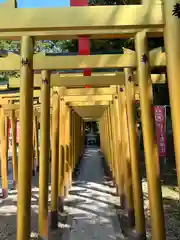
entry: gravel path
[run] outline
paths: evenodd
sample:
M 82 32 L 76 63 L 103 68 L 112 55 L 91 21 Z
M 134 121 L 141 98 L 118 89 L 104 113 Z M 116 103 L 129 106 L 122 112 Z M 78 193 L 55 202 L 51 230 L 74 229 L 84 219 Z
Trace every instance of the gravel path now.
M 165 225 L 166 229 L 166 239 L 169 240 L 180 240 L 180 213 L 179 200 L 179 195 L 178 191 L 173 190 L 173 187 L 164 185 L 162 183 L 162 192 L 164 208 Z M 147 232 L 148 240 L 151 239 L 151 224 L 150 213 L 148 195 L 148 191 L 147 182 L 145 179 L 142 184 L 143 188 L 144 195 L 144 199 L 146 222 L 146 228 Z

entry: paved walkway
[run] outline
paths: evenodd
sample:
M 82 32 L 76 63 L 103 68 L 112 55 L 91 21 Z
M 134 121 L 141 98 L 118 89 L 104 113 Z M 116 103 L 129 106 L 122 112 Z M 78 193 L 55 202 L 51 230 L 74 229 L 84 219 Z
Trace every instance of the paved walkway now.
M 65 209 L 69 214 L 69 223 L 71 227 L 69 233 L 63 239 L 70 240 L 77 240 L 81 239 L 92 240 L 119 240 L 124 239 L 122 233 L 121 233 L 119 224 L 115 209 L 118 205 L 119 199 L 115 193 L 115 188 L 112 187 L 112 183 L 107 181 L 107 179 L 105 179 L 101 161 L 98 149 L 86 149 L 84 157 L 78 178 L 77 182 L 75 182 L 70 192 L 70 196 L 68 198 L 65 203 L 66 207 Z
M 119 240 L 124 239 L 121 233 L 120 228 L 115 209 L 119 202 L 119 198 L 115 194 L 115 188 L 112 187 L 112 182 L 107 181 L 104 176 L 102 165 L 98 149 L 87 149 L 85 152 L 84 158 L 77 181 L 73 183 L 73 186 L 68 197 L 65 201 L 65 210 L 68 214 L 68 220 L 67 224 L 59 224 L 59 229 L 54 232 L 49 232 L 49 240 L 78 240 L 82 239 L 89 240 Z M 0 199 L 0 240 L 16 240 L 16 226 L 17 204 L 17 191 L 12 190 L 12 166 L 10 161 L 9 163 L 9 170 L 8 175 L 9 183 L 9 194 L 8 198 L 4 200 Z M 38 224 L 38 199 L 39 195 L 38 180 L 38 174 L 32 179 L 32 200 L 31 204 L 32 214 L 32 236 L 31 240 L 37 240 Z M 50 196 L 50 190 L 48 195 Z M 49 204 L 50 202 L 50 197 L 49 198 Z
M 60 223 L 57 231 L 53 232 L 49 232 L 49 240 L 81 240 L 79 239 L 91 240 L 95 239 L 102 240 L 120 240 L 124 239 L 120 230 L 119 223 L 117 218 L 115 209 L 119 204 L 119 198 L 115 196 L 115 188 L 112 187 L 112 183 L 110 182 L 104 177 L 101 160 L 97 149 L 87 149 L 82 164 L 78 180 L 73 185 L 70 191 L 70 194 L 65 201 L 65 209 L 68 214 L 68 220 L 67 224 Z M 17 195 L 17 191 L 11 190 L 13 186 L 12 181 L 12 166 L 11 161 L 8 162 L 9 196 L 6 200 L 0 199 L 0 240 L 16 240 L 16 235 Z M 179 239 L 179 231 L 180 227 L 178 218 L 179 214 L 177 201 L 179 198 L 179 193 L 173 190 L 173 186 L 168 186 L 162 185 L 162 192 L 164 200 L 167 239 Z M 32 219 L 32 236 L 31 240 L 36 240 L 38 229 L 37 218 L 38 220 L 38 204 L 39 194 L 38 179 L 39 177 L 37 173 L 36 175 L 32 180 L 32 203 L 31 207 Z M 147 228 L 147 232 L 150 240 L 151 227 L 149 215 L 149 207 L 147 182 L 142 182 L 145 201 L 145 208 Z M 0 179 L 0 194 L 1 192 L 1 177 Z M 49 185 L 49 197 L 50 195 L 50 187 Z

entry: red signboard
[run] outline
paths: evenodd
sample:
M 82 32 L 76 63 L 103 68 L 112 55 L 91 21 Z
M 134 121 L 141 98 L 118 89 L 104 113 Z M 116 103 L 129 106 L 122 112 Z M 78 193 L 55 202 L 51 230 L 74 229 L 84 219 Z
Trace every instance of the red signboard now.
M 159 156 L 162 157 L 166 157 L 167 155 L 167 145 L 166 128 L 166 107 L 164 106 L 155 106 L 154 108 L 155 116 L 156 132 L 158 148 L 159 152 Z

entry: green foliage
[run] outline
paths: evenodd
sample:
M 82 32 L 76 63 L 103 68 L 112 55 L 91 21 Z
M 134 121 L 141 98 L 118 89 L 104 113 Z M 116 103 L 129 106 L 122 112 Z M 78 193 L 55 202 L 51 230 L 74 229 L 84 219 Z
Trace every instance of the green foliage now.
M 130 4 L 139 4 L 142 2 L 139 0 L 89 0 L 89 5 L 123 5 L 127 4 L 125 5 Z

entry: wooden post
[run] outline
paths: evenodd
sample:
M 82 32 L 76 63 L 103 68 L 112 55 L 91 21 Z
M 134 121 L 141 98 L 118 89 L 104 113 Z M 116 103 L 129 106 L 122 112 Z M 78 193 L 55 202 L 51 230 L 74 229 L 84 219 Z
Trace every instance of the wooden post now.
M 57 228 L 58 218 L 58 160 L 59 136 L 59 97 L 57 93 L 55 92 L 52 98 L 52 157 L 51 176 L 52 180 L 50 181 L 52 182 L 51 185 L 51 228 L 53 229 Z
M 134 228 L 135 222 L 134 208 L 133 195 L 132 182 L 131 165 L 131 161 L 129 141 L 129 131 L 127 123 L 127 112 L 125 94 L 125 90 L 124 86 L 122 86 L 118 89 L 119 101 L 119 106 L 121 122 L 122 132 L 122 143 L 123 159 L 124 163 L 125 181 L 125 188 L 128 212 L 129 226 Z
M 114 171 L 115 169 L 116 182 L 117 194 L 119 194 L 119 164 L 118 166 L 119 162 L 118 160 L 120 159 L 117 157 L 119 157 L 117 145 L 117 125 L 118 123 L 116 121 L 115 110 L 115 106 L 114 101 L 116 100 L 117 96 L 114 96 L 113 102 L 110 106 L 111 117 L 111 121 L 112 137 L 112 141 L 114 153 Z
M 16 131 L 17 127 L 16 129 L 17 124 L 15 114 L 15 110 L 12 110 L 10 114 L 11 123 L 12 135 L 12 157 L 13 173 L 13 185 L 15 190 L 17 187 L 17 183 L 18 179 L 17 177 L 18 171 L 17 154 L 16 136 Z
M 71 170 L 70 167 L 70 161 L 69 163 L 70 157 L 70 153 L 69 149 L 70 145 L 70 111 L 69 107 L 65 104 L 64 120 L 65 122 L 64 129 L 64 133 L 65 153 L 65 173 L 64 180 L 65 190 L 64 195 L 66 198 L 68 194 L 69 184 L 69 175 Z
M 60 170 L 59 174 L 58 189 L 59 187 L 58 192 L 58 206 L 60 213 L 64 212 L 64 181 L 65 165 L 65 152 L 64 145 L 60 145 L 59 152 L 60 156 L 59 154 L 59 172 Z
M 20 99 L 20 148 L 18 164 L 18 205 L 17 228 L 17 240 L 30 240 L 31 220 L 31 190 L 32 168 L 32 148 L 33 126 L 33 67 L 33 39 L 28 36 L 23 36 L 21 43 L 21 67 L 20 72 L 21 76 Z
M 1 162 L 2 180 L 2 196 L 3 198 L 7 198 L 8 196 L 8 157 L 7 152 L 6 133 L 5 129 L 7 126 L 7 117 L 5 117 L 3 108 L 2 110 L 1 108 Z
M 71 113 L 71 156 L 72 160 L 71 158 L 72 164 L 72 169 L 74 172 L 75 168 L 74 155 L 74 112 L 72 108 Z
M 106 135 L 107 141 L 106 146 L 108 150 L 107 153 L 108 151 L 108 157 L 110 164 L 110 168 L 113 175 L 113 165 L 112 158 L 113 160 L 112 149 L 112 143 L 110 137 L 110 128 L 108 118 L 108 109 L 106 109 L 105 112 L 104 123 L 106 128 L 107 136 Z
M 66 143 L 66 145 L 64 145 L 64 156 L 65 160 L 64 158 L 65 163 L 64 161 L 65 167 L 65 178 L 64 183 L 65 181 L 64 187 L 65 185 L 64 190 L 64 196 L 66 199 L 68 195 L 69 185 L 68 186 L 69 180 L 68 182 L 69 178 L 68 180 L 69 174 L 69 147 Z
M 130 147 L 132 176 L 133 196 L 134 202 L 135 216 L 135 220 L 136 232 L 140 240 L 141 239 L 146 239 L 145 219 L 144 210 L 144 205 L 142 187 L 141 179 L 140 166 L 140 155 L 138 143 L 138 139 L 136 129 L 136 117 L 135 110 L 136 112 L 135 97 L 135 87 L 132 70 L 130 69 L 125 69 L 125 84 L 126 98 L 128 121 L 129 137 Z
M 39 236 L 43 239 L 47 239 L 48 237 L 48 201 L 49 179 L 49 168 L 50 146 L 50 75 L 48 71 L 44 70 L 42 72 L 41 101 L 41 113 L 40 144 L 40 160 L 39 181 Z
M 68 184 L 69 182 L 69 188 L 71 188 L 72 184 L 72 174 L 73 170 L 72 159 L 72 111 L 69 107 L 69 179 Z
M 35 128 L 34 124 L 35 125 L 33 120 L 33 137 L 32 152 L 32 176 L 35 176 L 35 160 L 34 162 L 35 158 Z M 33 119 L 34 117 L 34 111 L 33 113 Z
M 152 226 L 152 239 L 162 240 L 166 239 L 165 232 L 164 218 L 163 209 L 161 187 L 160 180 L 160 176 L 158 165 L 159 165 L 158 150 L 156 140 L 154 117 L 152 105 L 152 84 L 149 67 L 149 63 L 148 44 L 147 39 L 146 32 L 139 32 L 136 36 L 137 65 L 137 70 L 139 86 L 142 125 L 144 143 L 145 155 L 146 167 L 148 183 L 148 190 L 150 205 L 151 216 Z
M 176 0 L 167 1 L 169 0 L 164 0 L 164 13 L 165 21 L 164 36 L 166 56 L 167 66 L 167 70 L 168 82 L 170 101 L 171 109 L 172 123 L 174 140 L 174 144 L 176 160 L 177 177 L 178 181 L 179 189 L 179 194 L 180 192 L 180 140 L 179 136 L 180 130 L 180 110 L 179 106 L 180 102 L 180 87 L 179 83 L 180 69 L 179 65 L 180 59 L 180 50 L 179 46 L 180 36 L 180 20 L 178 15 L 179 11 L 178 7 L 180 1 Z M 176 9 L 178 10 L 175 12 Z
M 112 174 L 114 182 L 115 182 L 115 177 L 116 179 L 115 172 L 114 157 L 113 141 L 112 138 L 112 125 L 110 117 L 110 110 L 108 106 L 107 110 L 107 114 L 106 112 L 107 116 L 106 116 L 107 118 L 108 130 L 109 144 L 111 155 L 110 157 L 111 161 Z
M 38 116 L 37 118 L 36 113 L 35 111 L 34 118 L 34 131 L 35 145 L 35 150 L 36 164 L 36 171 L 39 172 L 39 145 L 38 140 L 39 142 L 38 135 Z
M 9 116 L 5 116 L 5 149 L 7 161 L 7 173 L 8 171 L 8 156 L 9 142 Z
M 59 211 L 62 212 L 64 211 L 64 177 L 65 173 L 64 168 L 65 170 L 64 153 L 64 100 L 65 99 L 61 98 L 61 94 L 60 92 L 59 103 L 59 109 L 60 107 L 59 114 L 59 169 L 58 186 L 58 199 Z
M 78 113 L 74 112 L 74 163 L 76 167 L 77 165 L 77 157 L 76 159 L 77 155 L 77 114 Z
M 112 161 L 111 156 L 111 150 L 109 142 L 109 135 L 108 128 L 109 130 L 107 119 L 107 108 L 104 113 L 104 118 L 103 123 L 106 135 L 105 139 L 107 140 L 105 142 L 106 146 L 105 144 L 106 156 L 107 154 L 106 158 L 107 158 L 109 163 L 109 167 L 111 170 L 112 172 L 112 164 L 111 159 Z
M 123 146 L 123 126 L 122 117 L 120 117 L 120 113 L 119 98 L 115 98 L 114 102 L 116 111 L 117 123 L 117 132 L 118 150 L 119 160 L 118 158 L 119 163 L 118 168 L 119 166 L 119 191 L 120 201 L 120 205 L 122 209 L 125 209 L 126 198 L 125 193 L 125 185 L 124 181 L 125 177 L 124 170 L 124 159 L 122 144 Z M 117 88 L 118 90 L 120 89 L 118 88 Z

